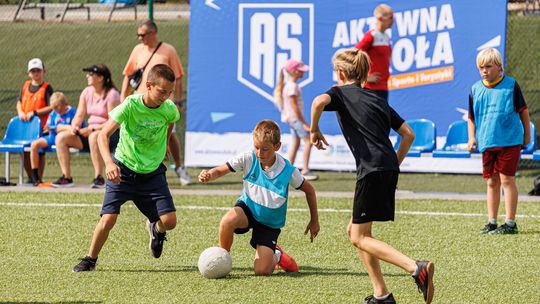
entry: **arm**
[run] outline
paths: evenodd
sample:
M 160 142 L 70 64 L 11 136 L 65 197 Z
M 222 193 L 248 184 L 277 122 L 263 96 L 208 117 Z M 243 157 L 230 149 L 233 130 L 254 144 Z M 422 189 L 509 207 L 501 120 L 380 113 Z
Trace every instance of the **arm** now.
M 401 126 L 397 131 L 397 132 L 402 138 L 402 139 L 398 147 L 398 149 L 396 153 L 397 154 L 398 162 L 400 165 L 406 156 L 414 140 L 415 136 L 414 132 L 412 130 L 406 122 L 404 122 Z
M 215 167 L 207 171 L 208 170 L 202 170 L 199 175 L 199 181 L 202 183 L 206 183 L 213 180 L 217 179 L 231 172 L 227 164 L 224 164 L 217 167 Z
M 129 82 L 128 75 L 124 75 L 124 77 L 122 83 L 120 99 L 120 103 L 121 101 L 122 103 L 129 94 L 130 87 L 129 86 Z
M 298 96 L 294 95 L 290 96 L 289 97 L 291 102 L 291 106 L 293 113 L 295 113 L 298 118 L 303 125 L 306 130 L 309 130 L 309 127 L 304 117 L 303 113 L 303 109 L 300 109 L 299 105 L 298 107 Z
M 109 137 L 121 126 L 111 118 L 110 118 L 105 124 L 102 130 L 98 136 L 98 145 L 101 155 L 106 167 L 106 173 L 107 179 L 116 184 L 120 183 L 120 169 L 114 162 L 111 154 L 109 148 Z
M 305 235 L 310 231 L 310 239 L 312 243 L 314 239 L 318 234 L 320 227 L 318 217 L 318 213 L 316 193 L 312 185 L 305 179 L 300 189 L 302 191 L 305 193 L 308 205 L 310 212 L 310 221 L 307 226 L 304 233 Z
M 524 130 L 524 138 L 522 147 L 525 148 L 525 146 L 529 143 L 531 138 L 530 125 L 530 119 L 528 109 L 525 109 L 519 113 L 520 119 L 522 123 Z M 536 137 L 536 134 L 531 135 Z
M 468 121 L 468 143 L 467 145 L 468 151 L 472 153 L 476 151 L 477 147 L 477 142 L 475 136 L 475 130 L 476 128 L 475 123 L 469 116 Z
M 75 116 L 74 117 L 71 124 L 73 134 L 77 134 L 83 121 L 86 114 L 86 104 L 84 100 L 80 99 Z
M 17 103 L 16 107 L 17 111 L 17 115 L 18 115 L 20 120 L 23 121 L 27 121 L 26 116 L 26 112 L 25 114 L 22 110 L 22 104 L 21 100 L 18 100 Z
M 325 150 L 325 146 L 322 144 L 329 145 L 320 130 L 318 124 L 323 111 L 326 106 L 330 103 L 331 99 L 328 94 L 323 94 L 318 96 L 314 100 L 312 104 L 311 113 L 311 125 L 310 129 L 311 137 L 311 142 L 317 149 L 321 150 Z

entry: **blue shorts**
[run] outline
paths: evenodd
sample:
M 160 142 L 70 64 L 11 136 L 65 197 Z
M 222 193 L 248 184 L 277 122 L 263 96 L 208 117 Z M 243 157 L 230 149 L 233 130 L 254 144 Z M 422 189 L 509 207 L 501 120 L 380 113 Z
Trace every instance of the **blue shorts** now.
M 40 137 L 43 138 L 47 143 L 49 148 L 53 146 L 54 144 L 55 146 L 55 140 L 56 136 L 55 134 L 53 135 L 54 134 L 50 134 L 48 135 Z
M 293 137 L 304 138 L 309 137 L 309 132 L 305 130 L 301 121 L 297 120 L 293 121 L 294 122 L 289 123 L 291 134 Z
M 106 214 L 120 214 L 120 208 L 125 202 L 129 200 L 133 201 L 137 208 L 147 217 L 150 222 L 154 222 L 158 221 L 161 215 L 176 211 L 166 178 L 166 166 L 162 164 L 153 172 L 146 174 L 140 174 L 131 170 L 116 159 L 114 161 L 121 171 L 121 180 L 119 184 L 115 184 L 107 180 L 106 183 L 106 190 L 101 215 Z

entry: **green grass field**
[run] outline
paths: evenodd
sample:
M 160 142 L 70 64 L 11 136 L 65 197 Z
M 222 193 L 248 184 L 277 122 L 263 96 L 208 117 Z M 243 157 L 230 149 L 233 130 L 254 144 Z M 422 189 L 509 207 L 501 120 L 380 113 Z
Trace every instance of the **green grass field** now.
M 196 265 L 199 253 L 206 248 L 217 244 L 217 226 L 222 215 L 234 202 L 235 196 L 175 196 L 178 213 L 178 228 L 169 233 L 162 258 L 156 260 L 150 256 L 144 218 L 130 202 L 124 206 L 118 222 L 100 256 L 97 271 L 90 273 L 74 273 L 70 270 L 87 251 L 94 226 L 97 222 L 102 194 L 22 193 L 2 192 L 0 202 L 1 251 L 0 274 L 0 303 L 11 303 L 357 303 L 371 292 L 371 283 L 344 232 L 350 216 L 348 199 L 319 198 L 321 233 L 313 244 L 303 233 L 309 217 L 304 199 L 291 198 L 287 224 L 281 233 L 280 242 L 299 264 L 300 274 L 277 273 L 268 277 L 254 277 L 252 270 L 253 250 L 246 235 L 238 236 L 232 250 L 233 270 L 226 279 L 208 280 L 199 275 Z M 396 202 L 396 222 L 374 224 L 374 234 L 414 258 L 428 258 L 436 263 L 436 291 L 434 303 L 509 303 L 538 303 L 538 244 L 540 240 L 540 205 L 536 203 L 521 203 L 518 212 L 529 216 L 518 219 L 520 234 L 512 236 L 485 236 L 477 233 L 484 223 L 484 202 L 477 202 L 405 200 Z M 387 284 L 400 303 L 423 303 L 411 278 L 399 268 L 383 263 Z M 205 206 L 216 209 L 195 209 Z

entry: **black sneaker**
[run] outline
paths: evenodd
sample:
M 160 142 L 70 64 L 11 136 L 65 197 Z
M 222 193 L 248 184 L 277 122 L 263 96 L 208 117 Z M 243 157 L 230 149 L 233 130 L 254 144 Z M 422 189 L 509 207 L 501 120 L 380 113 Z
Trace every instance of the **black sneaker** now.
M 388 297 L 386 299 L 382 300 L 377 299 L 372 295 L 369 296 L 365 298 L 363 303 L 366 304 L 395 304 L 396 302 L 391 292 Z
M 38 178 L 38 179 L 33 180 L 33 186 L 35 187 L 39 186 L 42 182 L 41 179 Z
M 81 259 L 80 258 L 80 263 L 74 266 L 73 270 L 74 272 L 93 271 L 95 270 L 97 259 L 92 259 L 91 257 L 87 256 Z
M 154 223 L 147 222 L 147 229 L 149 233 L 150 237 L 149 248 L 154 258 L 158 258 L 161 256 L 163 248 L 163 244 L 165 240 L 167 240 L 165 236 L 166 232 L 163 233 L 157 232 L 156 226 L 157 222 L 152 222 Z
M 416 261 L 417 269 L 412 276 L 414 279 L 419 291 L 423 294 L 424 299 L 427 304 L 431 303 L 433 298 L 434 290 L 433 278 L 434 272 L 434 264 L 429 261 Z
M 105 182 L 104 178 L 100 175 L 99 175 L 93 180 L 92 184 L 92 188 L 97 189 L 104 188 L 105 186 Z
M 71 178 L 65 178 L 63 174 L 58 180 L 53 183 L 52 182 L 52 186 L 57 188 L 68 187 L 72 187 L 74 186 L 73 179 Z
M 497 225 L 495 224 L 487 223 L 484 227 L 484 228 L 480 230 L 480 234 L 486 234 L 496 229 L 497 229 Z
M 512 227 L 506 224 L 506 223 L 504 224 L 503 224 L 497 228 L 489 232 L 489 234 L 518 234 L 518 231 L 517 224 L 516 224 Z

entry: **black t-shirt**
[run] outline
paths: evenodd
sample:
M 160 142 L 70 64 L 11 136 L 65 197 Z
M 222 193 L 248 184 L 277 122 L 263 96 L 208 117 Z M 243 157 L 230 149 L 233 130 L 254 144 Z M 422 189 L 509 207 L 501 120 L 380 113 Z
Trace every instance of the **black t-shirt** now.
M 50 97 L 53 93 L 54 91 L 51 85 L 49 84 L 45 90 L 45 103 L 47 107 L 49 104 Z M 30 92 L 33 93 L 37 92 L 41 87 L 43 84 L 43 83 L 37 86 L 30 84 L 29 89 Z M 18 99 L 20 102 L 23 93 L 21 88 L 21 91 L 20 89 Z
M 344 136 L 356 161 L 358 180 L 375 171 L 400 171 L 396 153 L 389 138 L 390 129 L 398 130 L 404 121 L 389 105 L 387 101 L 377 96 L 374 92 L 361 88 L 357 83 L 341 86 L 336 86 L 325 92 L 331 97 L 331 102 L 325 107 L 324 111 L 336 111 L 338 120 Z

